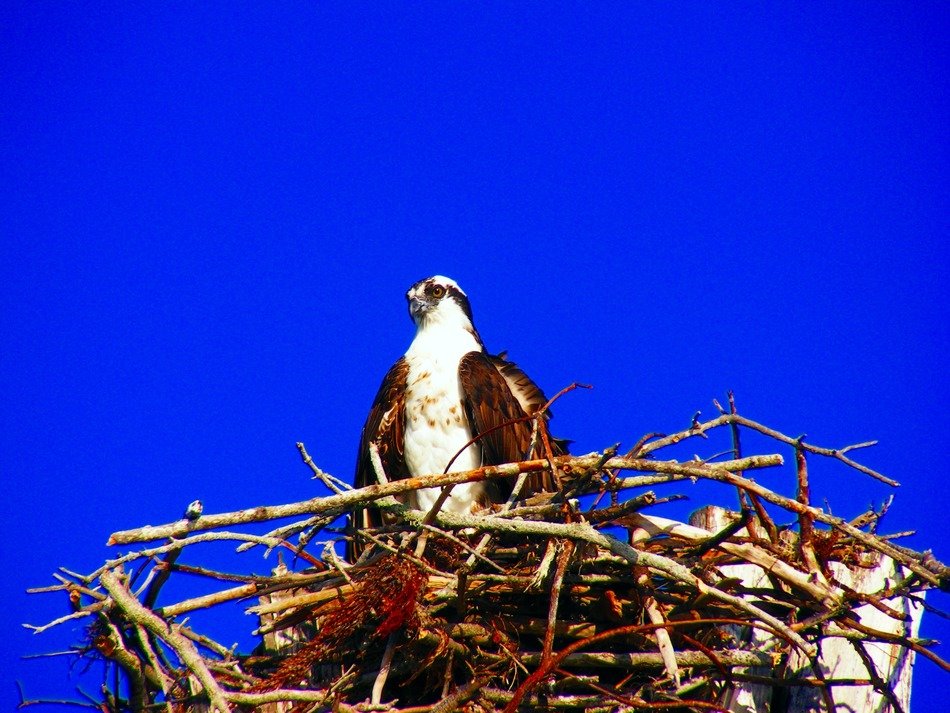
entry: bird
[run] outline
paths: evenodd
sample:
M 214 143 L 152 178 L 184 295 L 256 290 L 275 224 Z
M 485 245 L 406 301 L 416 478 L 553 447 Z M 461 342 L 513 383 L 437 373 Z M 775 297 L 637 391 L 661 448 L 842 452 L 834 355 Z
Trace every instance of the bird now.
M 454 280 L 439 274 L 414 283 L 406 293 L 410 315 L 417 329 L 408 349 L 385 374 L 361 433 L 354 482 L 356 488 L 378 483 L 369 448 L 375 442 L 388 481 L 437 473 L 471 470 L 482 466 L 516 462 L 528 457 L 535 423 L 529 418 L 548 403 L 543 392 L 505 353 L 490 355 L 476 329 L 468 296 Z M 513 480 L 495 480 L 456 484 L 440 508 L 446 512 L 470 514 L 494 502 L 504 502 L 512 492 Z M 367 545 L 353 530 L 378 526 L 383 522 L 378 509 L 368 508 L 353 513 L 347 547 L 347 560 L 354 563 Z M 399 500 L 411 507 L 428 512 L 442 493 L 439 487 L 411 491 Z M 522 491 L 523 498 L 541 490 L 555 490 L 548 471 L 530 475 Z M 554 456 L 567 453 L 567 441 L 549 438 Z M 551 417 L 548 409 L 542 414 L 545 421 Z

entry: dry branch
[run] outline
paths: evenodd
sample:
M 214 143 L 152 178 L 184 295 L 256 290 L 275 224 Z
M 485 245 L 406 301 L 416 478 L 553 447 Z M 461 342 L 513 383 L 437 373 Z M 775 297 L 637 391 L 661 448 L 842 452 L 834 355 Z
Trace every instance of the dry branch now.
M 203 516 L 193 521 L 182 520 L 158 526 L 148 526 L 112 533 L 106 545 L 123 545 L 185 536 L 193 532 L 304 515 L 327 514 L 337 515 L 389 496 L 401 495 L 419 489 L 516 476 L 523 473 L 551 470 L 551 463 L 546 458 L 517 463 L 484 467 L 469 471 L 423 476 L 351 490 L 328 497 L 320 497 L 289 505 L 262 506 L 234 512 Z M 710 473 L 724 470 L 720 464 L 686 463 L 627 458 L 611 458 L 605 461 L 597 453 L 579 457 L 565 456 L 555 457 L 554 462 L 562 471 L 577 476 L 588 475 L 595 469 L 599 471 L 624 469 L 694 478 L 708 477 Z M 778 454 L 748 458 L 727 463 L 733 472 L 781 465 L 784 461 Z

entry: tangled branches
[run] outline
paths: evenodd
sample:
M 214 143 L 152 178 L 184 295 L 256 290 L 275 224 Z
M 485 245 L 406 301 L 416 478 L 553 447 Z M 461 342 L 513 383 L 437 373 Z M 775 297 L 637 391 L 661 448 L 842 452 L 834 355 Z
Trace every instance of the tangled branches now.
M 911 661 L 919 654 L 950 670 L 916 635 L 926 588 L 949 586 L 947 567 L 876 533 L 884 508 L 847 522 L 811 504 L 807 457 L 830 457 L 884 482 L 894 482 L 852 460 L 847 454 L 866 443 L 837 450 L 818 448 L 737 415 L 734 408 L 674 435 L 646 437 L 624 457 L 614 449 L 386 483 L 380 468 L 380 484 L 353 490 L 318 468 L 300 446 L 305 463 L 334 494 L 297 503 L 202 516 L 112 534 L 113 546 L 163 542 L 112 559 L 87 576 L 61 569 L 58 585 L 34 591 L 66 591 L 73 612 L 34 631 L 81 619 L 89 622 L 89 638 L 80 653 L 107 660 L 125 680 L 105 704 L 108 710 L 424 711 L 565 710 L 790 710 L 883 700 L 893 711 L 905 711 Z M 424 513 L 404 507 L 397 498 L 411 490 L 543 471 L 553 470 L 561 490 L 477 515 Z M 257 547 L 289 549 L 306 567 L 295 573 L 282 565 L 264 576 L 227 574 L 179 561 L 201 543 L 223 540 L 240 542 L 239 551 Z M 688 525 L 642 512 L 663 501 L 647 487 L 685 480 L 710 481 L 736 490 L 739 513 L 706 507 Z M 244 599 L 258 619 L 261 644 L 251 653 L 237 653 L 188 626 L 189 613 Z M 373 545 L 356 564 L 341 563 L 333 548 L 335 518 L 371 504 L 389 513 L 390 525 L 358 533 Z M 739 450 L 740 429 L 757 432 L 792 450 L 795 494 L 787 497 L 751 479 L 750 472 L 784 465 L 781 453 L 743 457 Z M 716 429 L 730 429 L 734 446 L 727 461 L 659 460 L 653 454 Z M 164 582 L 183 572 L 219 583 L 211 593 L 156 607 Z M 261 536 L 225 529 L 290 517 L 296 519 Z

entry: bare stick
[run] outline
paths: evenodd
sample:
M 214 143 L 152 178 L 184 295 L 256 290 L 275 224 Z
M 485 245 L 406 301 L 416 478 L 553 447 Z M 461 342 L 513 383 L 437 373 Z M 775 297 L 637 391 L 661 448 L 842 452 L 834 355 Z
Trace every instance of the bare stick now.
M 384 687 L 390 671 L 395 648 L 395 634 L 390 634 L 388 638 L 379 671 L 372 689 L 371 703 L 375 705 L 380 704 Z
M 336 495 L 285 505 L 265 506 L 227 513 L 205 515 L 192 524 L 182 520 L 158 526 L 149 526 L 113 533 L 108 540 L 108 545 L 121 545 L 186 535 L 191 532 L 294 516 L 324 514 L 340 514 L 354 507 L 419 489 L 516 476 L 521 473 L 549 470 L 551 466 L 547 459 L 537 459 L 518 463 L 484 467 L 465 472 L 429 475 L 369 486 Z M 612 458 L 603 463 L 598 453 L 580 457 L 564 456 L 555 457 L 554 461 L 565 472 L 583 473 L 598 464 L 605 470 L 622 469 L 660 473 L 702 478 L 731 464 L 678 463 L 674 461 L 658 461 L 642 459 Z M 779 454 L 749 459 L 754 468 L 779 465 L 784 461 Z
M 210 700 L 213 707 L 221 713 L 230 713 L 231 708 L 226 699 L 225 695 L 192 642 L 179 634 L 163 620 L 141 605 L 120 581 L 119 575 L 111 570 L 106 570 L 100 576 L 100 580 L 107 591 L 129 620 L 143 626 L 173 649 L 183 662 L 195 675 L 201 683 Z

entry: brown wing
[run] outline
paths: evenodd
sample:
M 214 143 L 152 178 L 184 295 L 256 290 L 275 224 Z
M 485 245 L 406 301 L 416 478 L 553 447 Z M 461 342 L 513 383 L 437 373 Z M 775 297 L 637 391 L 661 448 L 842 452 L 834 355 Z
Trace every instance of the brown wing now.
M 482 454 L 483 464 L 490 465 L 519 461 L 529 456 L 533 422 L 522 417 L 538 410 L 545 402 L 539 388 L 512 363 L 478 352 L 469 352 L 460 361 L 459 372 L 464 404 L 471 428 L 474 436 L 481 436 L 478 441 Z M 504 365 L 509 367 L 508 375 L 517 374 L 540 395 L 540 404 L 534 405 L 535 399 L 528 399 L 524 402 L 532 411 L 526 412 L 521 399 L 509 386 L 509 382 L 501 369 Z M 549 473 L 539 473 L 528 477 L 522 496 L 527 496 L 540 490 L 554 490 L 554 483 Z M 510 492 L 513 483 L 507 483 L 506 491 Z
M 525 413 L 532 414 L 544 406 L 547 400 L 540 388 L 514 363 L 507 360 L 506 353 L 502 352 L 498 355 L 487 355 L 494 366 L 504 378 L 510 390 L 516 397 Z M 550 419 L 550 413 L 546 413 L 545 418 Z
M 354 484 L 357 489 L 378 482 L 371 460 L 369 446 L 371 442 L 376 442 L 386 476 L 391 481 L 408 477 L 403 450 L 404 412 L 404 397 L 409 366 L 404 358 L 400 358 L 385 376 L 375 398 L 373 405 L 362 430 L 357 460 Z M 350 524 L 350 538 L 347 543 L 346 557 L 349 562 L 355 562 L 368 544 L 354 534 L 355 529 L 380 526 L 381 522 L 380 512 L 375 507 L 352 512 Z
M 494 366 L 505 379 L 510 390 L 515 395 L 524 411 L 528 414 L 534 414 L 547 404 L 547 398 L 540 388 L 513 362 L 507 360 L 506 352 L 502 352 L 497 355 L 488 355 Z M 552 449 L 554 455 L 564 455 L 568 453 L 570 440 L 551 436 L 550 441 Z M 553 417 L 552 409 L 547 409 L 544 414 L 545 423 Z

